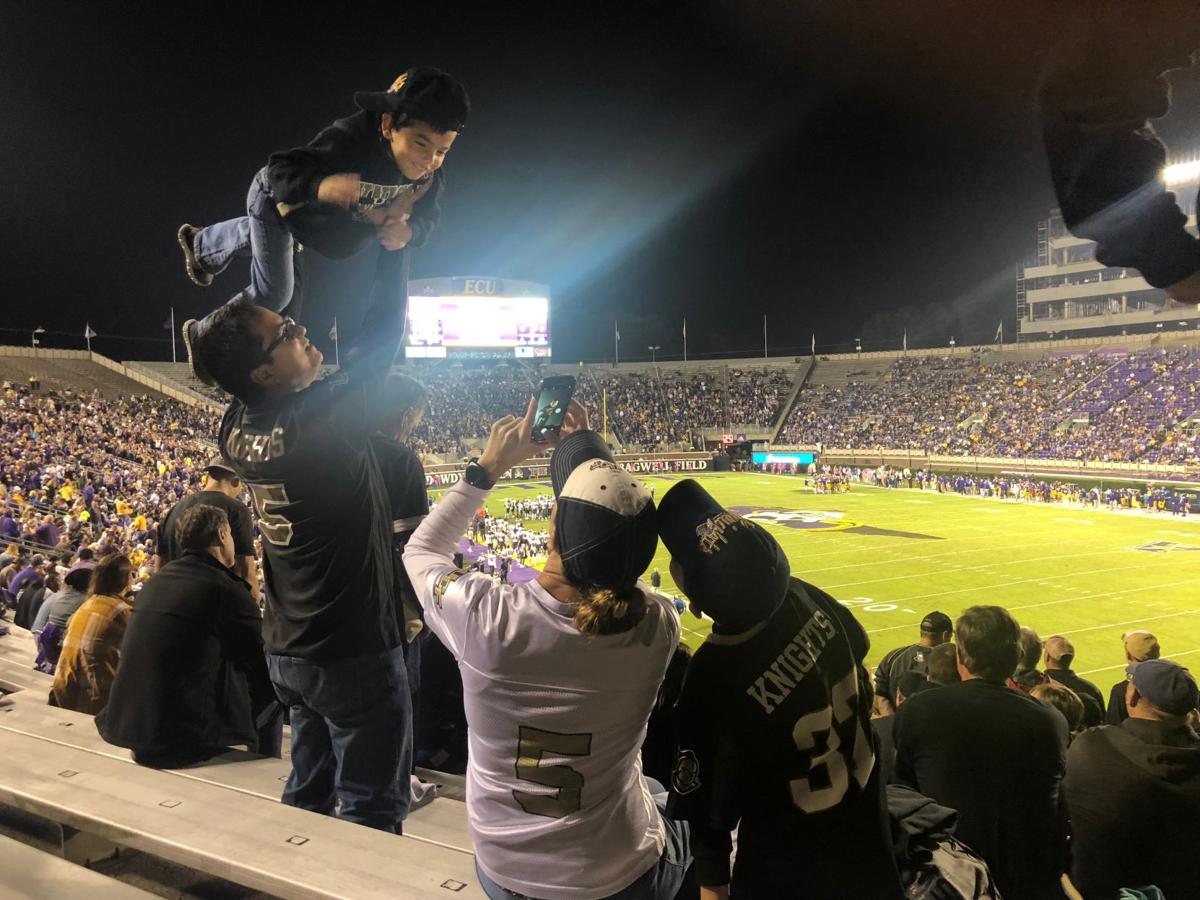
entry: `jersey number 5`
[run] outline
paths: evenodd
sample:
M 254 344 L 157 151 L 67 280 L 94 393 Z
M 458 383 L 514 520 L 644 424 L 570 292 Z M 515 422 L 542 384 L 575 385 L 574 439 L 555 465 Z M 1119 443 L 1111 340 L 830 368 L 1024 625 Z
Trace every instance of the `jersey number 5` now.
M 590 754 L 591 733 L 568 734 L 556 733 L 522 725 L 519 729 L 518 752 L 516 762 L 516 775 L 519 780 L 557 789 L 555 794 L 539 794 L 513 790 L 514 799 L 527 813 L 555 818 L 562 818 L 581 809 L 584 775 L 567 765 L 541 765 L 544 756 L 586 756 Z
M 275 511 L 279 508 L 286 506 L 290 503 L 285 487 L 282 483 L 250 484 L 248 483 L 259 519 L 259 526 L 264 539 L 273 545 L 285 547 L 290 545 L 293 533 L 293 525 L 281 514 Z
M 800 718 L 794 726 L 793 737 L 796 747 L 811 758 L 807 775 L 790 781 L 794 805 L 806 813 L 818 813 L 836 806 L 847 792 L 851 775 L 860 788 L 864 787 L 874 766 L 873 748 L 861 725 L 856 707 L 858 696 L 857 672 L 853 669 L 835 685 L 831 692 L 831 705 Z M 852 727 L 852 747 L 844 747 L 842 742 L 845 732 Z M 817 734 L 827 733 L 823 752 L 817 752 Z

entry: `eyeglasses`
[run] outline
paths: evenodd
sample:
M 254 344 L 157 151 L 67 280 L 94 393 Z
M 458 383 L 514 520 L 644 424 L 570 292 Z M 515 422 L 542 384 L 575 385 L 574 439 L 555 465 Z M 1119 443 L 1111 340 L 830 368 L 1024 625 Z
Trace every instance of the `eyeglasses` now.
M 292 317 L 283 317 L 283 328 L 280 334 L 264 349 L 263 354 L 264 360 L 269 360 L 274 350 L 284 342 L 299 335 L 299 327 Z

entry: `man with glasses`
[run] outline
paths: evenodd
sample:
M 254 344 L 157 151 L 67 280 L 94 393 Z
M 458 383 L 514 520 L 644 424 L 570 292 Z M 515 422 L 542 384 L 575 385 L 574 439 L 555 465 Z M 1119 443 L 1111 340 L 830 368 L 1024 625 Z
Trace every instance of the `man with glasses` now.
M 404 296 L 377 296 L 364 324 L 362 340 L 346 355 L 347 363 L 338 373 L 318 380 L 323 354 L 308 341 L 306 329 L 241 295 L 215 312 L 198 335 L 193 350 L 218 384 L 234 396 L 221 424 L 219 444 L 223 458 L 250 489 L 259 516 L 266 597 L 263 636 L 271 679 L 280 698 L 291 710 L 293 770 L 282 799 L 287 803 L 381 829 L 400 833 L 409 804 L 408 775 L 411 763 L 411 707 L 399 623 L 393 602 L 392 519 L 387 490 L 370 436 L 395 419 L 406 395 L 389 382 L 389 370 L 403 338 Z

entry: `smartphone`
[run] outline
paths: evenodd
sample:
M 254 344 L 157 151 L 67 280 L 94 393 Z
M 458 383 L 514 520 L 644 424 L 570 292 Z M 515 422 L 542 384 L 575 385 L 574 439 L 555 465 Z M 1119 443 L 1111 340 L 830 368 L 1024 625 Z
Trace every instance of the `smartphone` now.
M 561 429 L 568 406 L 572 398 L 576 385 L 576 379 L 572 376 L 553 376 L 543 380 L 539 390 L 531 438 L 534 442 L 541 443 L 546 442 L 549 435 L 555 434 Z

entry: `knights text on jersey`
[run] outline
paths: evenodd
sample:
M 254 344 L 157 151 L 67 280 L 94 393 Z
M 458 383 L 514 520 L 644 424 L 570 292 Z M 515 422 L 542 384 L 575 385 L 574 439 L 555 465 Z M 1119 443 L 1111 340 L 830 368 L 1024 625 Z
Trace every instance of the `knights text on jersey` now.
M 672 776 L 669 815 L 691 821 L 698 879 L 707 886 L 729 883 L 729 833 L 738 825 L 738 856 L 731 883 L 738 896 L 785 896 L 803 884 L 805 897 L 899 897 L 899 884 L 892 858 L 869 719 L 872 693 L 862 661 L 869 646 L 865 632 L 845 608 L 818 589 L 793 578 L 787 599 L 771 618 L 750 632 L 736 636 L 711 635 L 693 656 L 679 705 L 680 750 Z
M 350 378 L 340 372 L 266 408 L 249 408 L 235 400 L 225 414 L 219 435 L 222 454 L 250 489 L 258 515 L 263 544 L 267 603 L 264 619 L 264 641 L 269 652 L 302 658 L 335 659 L 388 650 L 400 644 L 400 631 L 392 603 L 393 565 L 389 500 L 370 440 L 377 417 L 371 413 L 381 393 L 381 377 Z
M 485 575 L 454 569 L 449 554 L 487 494 L 462 482 L 450 490 L 410 539 L 403 560 L 424 607 L 426 624 L 460 662 L 469 730 L 468 817 L 478 864 L 491 879 L 512 892 L 547 899 L 591 900 L 616 894 L 658 863 L 665 841 L 664 825 L 642 779 L 640 752 L 650 711 L 681 629 L 671 601 L 642 585 L 649 609 L 637 627 L 621 634 L 586 637 L 573 626 L 573 608 L 556 600 L 535 582 L 502 586 Z

